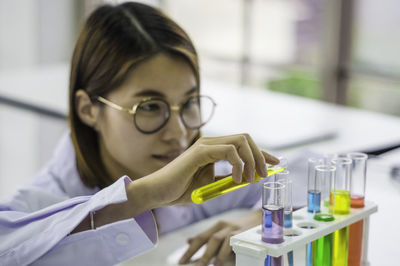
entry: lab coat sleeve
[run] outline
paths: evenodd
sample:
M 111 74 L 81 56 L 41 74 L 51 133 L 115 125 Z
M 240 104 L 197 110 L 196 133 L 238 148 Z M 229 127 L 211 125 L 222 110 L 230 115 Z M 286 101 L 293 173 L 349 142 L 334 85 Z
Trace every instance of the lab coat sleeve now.
M 33 263 L 37 265 L 110 265 L 115 264 L 127 259 L 138 255 L 154 247 L 157 241 L 157 231 L 154 219 L 150 212 L 146 212 L 134 218 L 121 221 L 103 226 L 96 229 L 68 235 L 91 211 L 98 210 L 108 205 L 127 201 L 125 186 L 132 181 L 126 176 L 119 179 L 115 183 L 91 196 L 84 196 L 67 199 L 36 211 L 29 212 L 25 210 L 15 209 L 15 205 L 0 205 L 0 265 L 25 265 Z
M 258 201 L 253 205 L 251 209 L 254 210 L 260 210 L 262 207 L 262 198 L 260 197 Z

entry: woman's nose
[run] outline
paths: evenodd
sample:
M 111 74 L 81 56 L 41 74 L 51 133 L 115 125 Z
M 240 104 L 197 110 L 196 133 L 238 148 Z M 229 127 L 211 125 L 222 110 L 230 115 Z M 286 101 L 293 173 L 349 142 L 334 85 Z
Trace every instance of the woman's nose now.
M 180 115 L 180 111 L 178 106 L 172 106 L 171 108 L 171 112 L 170 117 L 163 131 L 163 139 L 165 140 L 169 140 L 173 139 L 180 140 L 185 138 L 187 134 L 187 129 L 182 120 Z

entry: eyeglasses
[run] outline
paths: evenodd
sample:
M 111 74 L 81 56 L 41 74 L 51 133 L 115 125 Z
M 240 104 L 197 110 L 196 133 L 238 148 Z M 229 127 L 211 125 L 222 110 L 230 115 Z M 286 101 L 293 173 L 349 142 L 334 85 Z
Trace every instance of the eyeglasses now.
M 211 118 L 213 116 L 216 104 L 212 98 L 208 96 L 191 96 L 187 101 L 180 105 L 170 106 L 168 102 L 164 99 L 151 97 L 143 99 L 138 103 L 129 108 L 122 107 L 100 96 L 94 96 L 94 99 L 114 109 L 128 113 L 133 116 L 133 120 L 134 124 L 139 131 L 145 134 L 151 134 L 156 132 L 165 126 L 171 115 L 171 111 L 178 111 L 182 122 L 188 129 L 198 129 L 206 124 Z

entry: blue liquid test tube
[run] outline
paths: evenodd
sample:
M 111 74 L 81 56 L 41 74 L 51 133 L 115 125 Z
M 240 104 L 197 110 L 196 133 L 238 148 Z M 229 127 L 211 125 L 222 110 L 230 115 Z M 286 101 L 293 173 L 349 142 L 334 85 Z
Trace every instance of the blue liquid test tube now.
M 307 200 L 308 212 L 312 213 L 316 213 L 320 212 L 321 188 L 319 183 L 318 185 L 315 176 L 315 167 L 319 165 L 323 165 L 325 164 L 323 159 L 315 158 L 309 158 L 308 161 L 308 173 L 307 171 L 308 179 L 308 195 Z
M 307 164 L 308 187 L 307 196 L 307 208 L 308 212 L 312 213 L 316 213 L 320 212 L 321 191 L 320 184 L 317 184 L 315 177 L 315 167 L 319 165 L 324 165 L 324 159 L 320 158 L 309 158 Z M 306 266 L 312 266 L 312 256 L 313 258 L 312 249 L 312 243 L 306 244 Z

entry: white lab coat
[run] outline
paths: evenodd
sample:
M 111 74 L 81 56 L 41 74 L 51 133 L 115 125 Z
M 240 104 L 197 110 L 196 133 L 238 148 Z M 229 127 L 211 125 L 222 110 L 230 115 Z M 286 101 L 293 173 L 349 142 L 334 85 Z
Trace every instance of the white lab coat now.
M 30 184 L 20 189 L 9 198 L 0 202 L 0 265 L 113 265 L 131 258 L 149 250 L 155 246 L 159 235 L 233 208 L 253 208 L 258 205 L 261 195 L 261 188 L 259 184 L 254 184 L 199 205 L 176 206 L 164 207 L 143 213 L 134 218 L 116 222 L 91 230 L 68 235 L 91 211 L 100 209 L 107 205 L 127 201 L 125 186 L 132 181 L 126 176 L 122 177 L 108 187 L 101 190 L 84 186 L 80 179 L 76 166 L 75 152 L 68 132 L 62 139 L 51 161 Z M 215 166 L 216 175 L 229 173 L 231 169 L 229 163 L 221 162 Z

